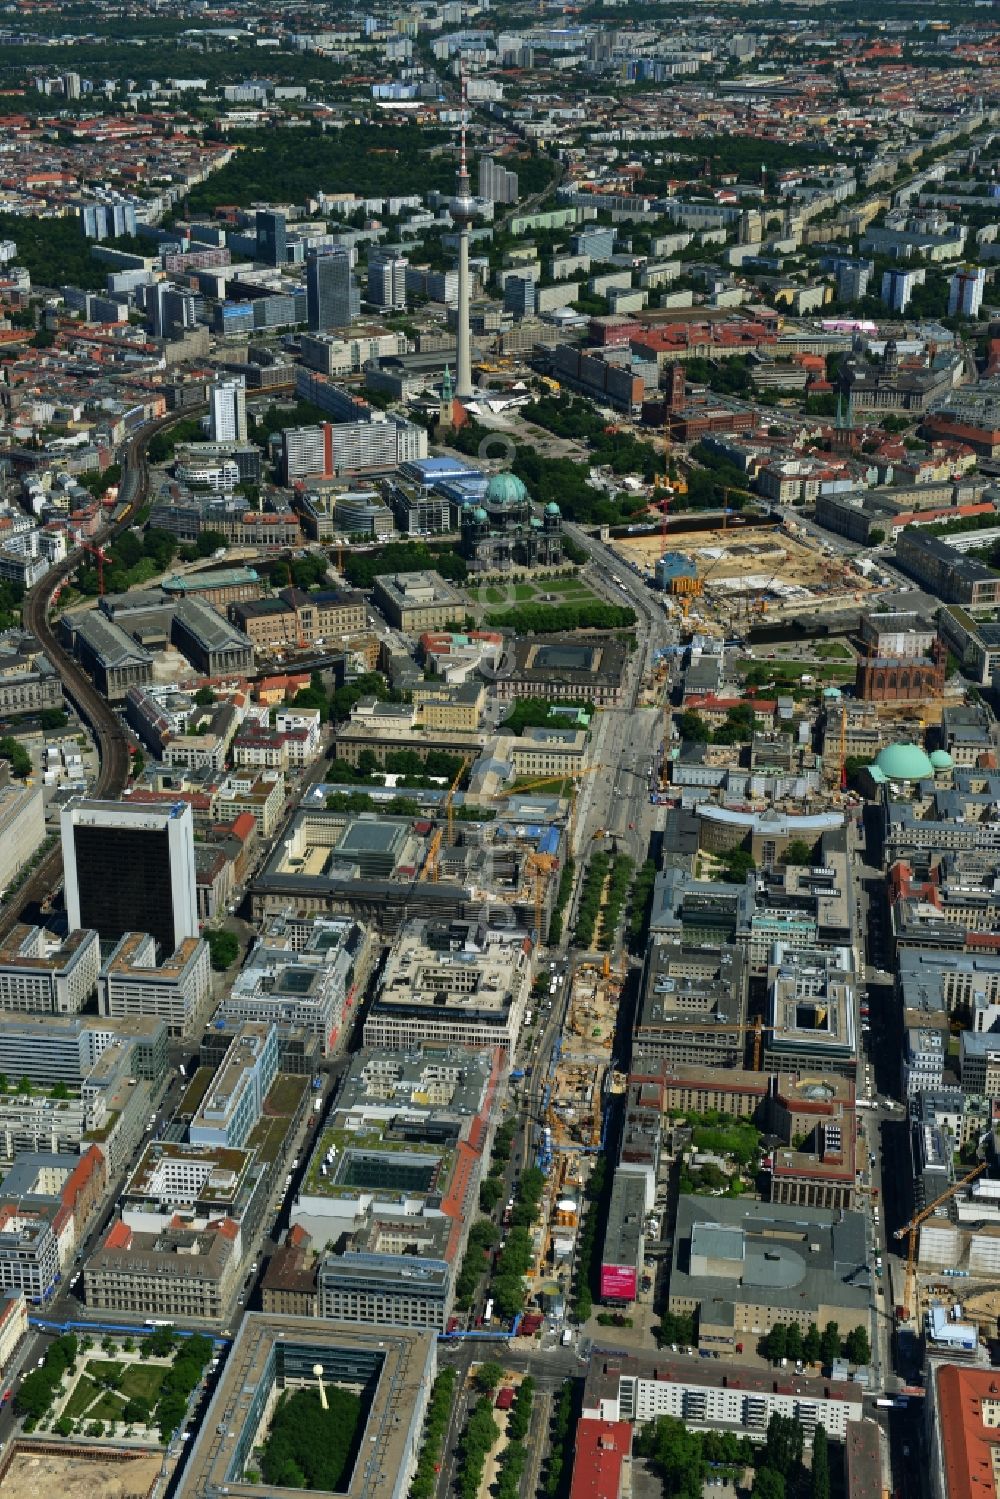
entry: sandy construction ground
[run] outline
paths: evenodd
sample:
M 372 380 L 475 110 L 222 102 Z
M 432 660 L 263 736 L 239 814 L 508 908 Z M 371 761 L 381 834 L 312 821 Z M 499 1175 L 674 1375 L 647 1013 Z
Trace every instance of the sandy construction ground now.
M 137 1453 L 135 1457 L 119 1462 L 74 1456 L 68 1450 L 65 1456 L 22 1449 L 15 1454 L 0 1483 L 0 1499 L 40 1499 L 58 1495 L 63 1499 L 146 1499 L 159 1472 L 163 1460 L 161 1455 Z
M 773 577 L 774 584 L 811 589 L 843 577 L 842 569 L 818 550 L 778 530 L 724 531 L 720 529 L 667 536 L 667 548 L 694 560 L 699 577 L 706 578 L 709 592 L 717 584 L 723 592 L 728 580 L 740 579 L 745 587 L 751 574 L 755 582 L 751 586 L 761 586 Z M 663 542 L 658 534 L 617 538 L 610 544 L 625 560 L 644 569 L 652 569 L 661 554 Z

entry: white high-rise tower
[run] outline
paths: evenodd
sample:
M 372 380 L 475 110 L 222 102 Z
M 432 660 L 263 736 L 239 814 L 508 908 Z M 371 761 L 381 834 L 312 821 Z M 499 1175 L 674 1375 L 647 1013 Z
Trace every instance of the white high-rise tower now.
M 462 107 L 460 159 L 456 182 L 456 192 L 449 206 L 450 215 L 459 232 L 457 335 L 455 396 L 460 400 L 470 400 L 474 394 L 471 371 L 470 298 L 469 273 L 469 227 L 476 215 L 476 207 L 471 191 L 466 155 L 466 103 L 465 80 L 462 76 Z

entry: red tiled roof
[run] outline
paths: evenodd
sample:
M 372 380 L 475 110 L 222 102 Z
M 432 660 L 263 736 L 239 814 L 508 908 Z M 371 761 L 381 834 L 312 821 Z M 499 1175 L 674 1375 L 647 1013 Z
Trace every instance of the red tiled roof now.
M 984 1370 L 947 1365 L 940 1368 L 937 1377 L 938 1416 L 947 1499 L 992 1499 L 996 1489 L 993 1473 L 993 1453 L 1000 1445 L 1000 1432 L 984 1425 L 982 1404 L 983 1400 L 1000 1401 L 1000 1378 L 995 1370 Z
M 575 1438 L 575 1450 L 570 1499 L 619 1499 L 622 1486 L 622 1467 L 631 1452 L 632 1431 L 628 1423 L 623 1421 L 615 1422 L 585 1418 L 578 1423 Z
M 132 1229 L 120 1219 L 112 1227 L 105 1240 L 105 1248 L 114 1250 L 121 1249 L 126 1250 L 130 1248 L 132 1240 Z

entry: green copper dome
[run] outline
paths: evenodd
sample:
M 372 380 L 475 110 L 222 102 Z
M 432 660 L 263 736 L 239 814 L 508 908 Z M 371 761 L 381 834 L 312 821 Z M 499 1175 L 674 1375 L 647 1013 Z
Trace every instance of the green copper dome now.
M 883 772 L 888 780 L 895 781 L 912 782 L 931 777 L 933 773 L 932 761 L 921 747 L 912 743 L 894 743 L 883 749 L 877 757 L 876 763 Z
M 551 500 L 545 507 L 545 514 L 552 516 L 558 516 L 561 514 L 560 509 L 557 503 Z
M 485 523 L 488 518 L 485 509 L 481 506 L 477 506 L 473 512 L 473 518 L 476 523 Z
M 487 502 L 496 505 L 516 504 L 524 502 L 527 497 L 527 491 L 521 480 L 511 473 L 505 473 L 493 476 L 490 480 L 487 491 Z
M 953 767 L 953 759 L 947 751 L 939 749 L 934 751 L 930 755 L 930 763 L 934 769 L 939 770 L 949 769 Z

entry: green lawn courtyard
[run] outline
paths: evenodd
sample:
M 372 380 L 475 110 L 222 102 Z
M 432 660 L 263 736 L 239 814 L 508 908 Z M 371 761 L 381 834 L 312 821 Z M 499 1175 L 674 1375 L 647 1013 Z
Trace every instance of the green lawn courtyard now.
M 521 580 L 505 584 L 492 583 L 478 587 L 467 587 L 466 591 L 474 602 L 494 610 L 507 608 L 514 609 L 521 605 L 543 603 L 555 596 L 560 602 L 578 604 L 603 601 L 581 578 L 575 576 L 547 579 Z
M 60 1413 L 73 1420 L 101 1421 L 105 1423 L 122 1421 L 125 1407 L 130 1400 L 144 1400 L 151 1410 L 155 1406 L 163 1380 L 170 1366 L 169 1361 L 158 1363 L 87 1357 L 67 1400 Z M 110 1378 L 115 1381 L 115 1389 L 105 1388 L 104 1381 Z

